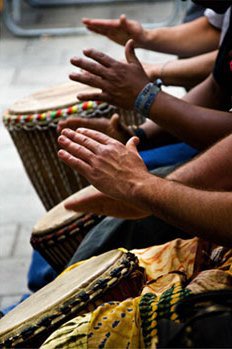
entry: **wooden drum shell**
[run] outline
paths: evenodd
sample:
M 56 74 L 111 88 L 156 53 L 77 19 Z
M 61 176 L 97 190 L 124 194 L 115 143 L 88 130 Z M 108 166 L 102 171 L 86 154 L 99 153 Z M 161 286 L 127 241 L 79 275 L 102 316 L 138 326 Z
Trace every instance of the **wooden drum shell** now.
M 87 181 L 75 171 L 71 169 L 60 160 L 57 155 L 58 148 L 57 139 L 58 135 L 57 130 L 57 125 L 60 120 L 65 119 L 70 116 L 87 118 L 96 117 L 105 117 L 110 118 L 115 112 L 119 112 L 121 116 L 121 122 L 127 125 L 137 125 L 143 122 L 143 118 L 135 114 L 131 111 L 118 110 L 113 106 L 103 103 L 91 101 L 87 102 L 81 102 L 76 100 L 76 93 L 89 88 L 83 85 L 70 83 L 42 91 L 17 102 L 5 112 L 3 119 L 6 126 L 12 138 L 20 156 L 26 171 L 34 187 L 46 209 L 49 210 L 67 197 L 88 185 Z

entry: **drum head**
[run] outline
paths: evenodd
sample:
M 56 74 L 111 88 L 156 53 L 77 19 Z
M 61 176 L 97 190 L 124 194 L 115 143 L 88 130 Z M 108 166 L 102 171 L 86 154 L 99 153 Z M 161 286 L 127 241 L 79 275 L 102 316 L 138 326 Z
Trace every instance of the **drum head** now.
M 15 102 L 9 109 L 9 114 L 15 115 L 20 114 L 27 114 L 42 113 L 47 111 L 65 108 L 78 103 L 77 94 L 80 92 L 93 92 L 98 90 L 88 86 L 80 83 L 69 82 L 67 83 L 45 89 L 31 95 Z
M 71 313 L 73 314 L 74 308 L 78 309 L 85 306 L 88 301 L 99 295 L 100 290 L 106 289 L 106 283 L 101 281 L 110 279 L 110 275 L 115 271 L 122 270 L 125 276 L 125 269 L 130 270 L 128 264 L 133 263 L 138 260 L 133 254 L 123 252 L 118 250 L 114 250 L 105 253 L 97 257 L 94 257 L 80 265 L 64 273 L 52 282 L 35 293 L 3 317 L 0 321 L 0 346 L 8 340 L 12 340 L 20 338 L 21 341 L 26 340 L 26 333 L 31 337 L 33 331 L 47 331 L 49 332 L 49 326 L 44 325 L 45 322 L 54 324 L 65 318 L 65 314 Z M 113 282 L 110 282 L 108 288 L 112 286 Z
M 64 207 L 65 202 L 73 197 L 77 200 L 90 194 L 95 190 L 91 185 L 85 188 L 72 195 L 67 199 L 63 201 L 57 205 L 45 214 L 36 224 L 33 229 L 32 236 L 37 236 L 45 234 L 61 228 L 76 220 L 85 214 L 82 212 L 76 212 L 68 210 Z

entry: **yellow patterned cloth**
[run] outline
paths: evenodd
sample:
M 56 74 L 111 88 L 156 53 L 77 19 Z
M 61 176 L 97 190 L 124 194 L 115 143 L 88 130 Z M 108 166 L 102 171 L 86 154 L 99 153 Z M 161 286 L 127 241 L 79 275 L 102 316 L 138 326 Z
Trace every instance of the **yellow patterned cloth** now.
M 140 265 L 145 268 L 148 281 L 139 297 L 121 302 L 109 302 L 101 305 L 91 313 L 74 318 L 62 326 L 49 337 L 42 347 L 44 349 L 67 348 L 79 348 L 84 349 L 97 348 L 101 349 L 108 348 L 155 348 L 159 340 L 159 335 L 157 331 L 157 323 L 164 318 L 179 322 L 178 316 L 175 312 L 175 307 L 178 302 L 186 297 L 191 293 L 200 293 L 204 291 L 217 290 L 228 288 L 232 289 L 232 271 L 231 267 L 232 251 L 219 247 L 214 247 L 195 238 L 190 240 L 184 240 L 178 239 L 162 245 L 140 250 L 131 251 L 138 256 Z

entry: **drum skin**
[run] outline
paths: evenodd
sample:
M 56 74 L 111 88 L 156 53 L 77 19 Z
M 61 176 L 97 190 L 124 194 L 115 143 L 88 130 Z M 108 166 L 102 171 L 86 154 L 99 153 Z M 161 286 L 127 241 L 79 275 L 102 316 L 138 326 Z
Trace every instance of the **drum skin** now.
M 72 199 L 79 200 L 93 193 L 94 187 L 89 186 L 84 188 L 52 208 L 39 219 L 35 225 L 32 232 L 30 241 L 33 248 L 39 252 L 44 258 L 54 269 L 58 273 L 62 272 L 74 254 L 83 239 L 90 230 L 104 218 L 104 216 L 99 216 L 94 214 L 81 212 L 75 212 L 71 210 L 66 210 L 65 205 L 66 201 Z
M 58 148 L 57 139 L 58 136 L 57 129 L 58 122 L 70 116 L 87 118 L 96 117 L 105 117 L 109 118 L 117 111 L 120 113 L 122 122 L 128 125 L 136 125 L 143 122 L 143 118 L 136 115 L 130 111 L 126 111 L 118 110 L 113 106 L 106 103 L 94 101 L 81 102 L 75 97 L 79 91 L 84 92 L 97 90 L 85 85 L 71 82 L 38 92 L 15 103 L 4 113 L 3 120 L 12 138 L 20 156 L 26 171 L 45 208 L 49 210 L 67 197 L 88 185 L 87 181 L 76 172 L 71 169 L 60 160 L 57 155 Z
M 144 269 L 139 267 L 137 257 L 132 253 L 119 250 L 113 250 L 92 258 L 65 272 L 49 284 L 35 293 L 3 317 L 0 321 L 0 347 L 37 348 L 47 339 L 50 334 L 65 322 L 79 315 L 93 310 L 98 306 L 106 301 L 122 301 L 130 297 L 135 297 L 139 295 L 145 282 Z

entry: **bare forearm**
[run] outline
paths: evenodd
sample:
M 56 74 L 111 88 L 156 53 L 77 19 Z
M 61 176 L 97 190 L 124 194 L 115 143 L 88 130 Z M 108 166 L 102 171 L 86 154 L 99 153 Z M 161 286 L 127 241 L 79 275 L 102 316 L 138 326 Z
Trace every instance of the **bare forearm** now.
M 79 128 L 76 132 L 69 129 L 64 129 L 58 140 L 60 145 L 63 149 L 58 152 L 59 157 L 66 163 L 82 175 L 100 191 L 115 199 L 124 201 L 130 205 L 136 205 L 137 209 L 145 213 L 145 215 L 153 214 L 168 222 L 181 228 L 187 232 L 192 232 L 205 239 L 230 246 L 232 245 L 231 229 L 232 229 L 232 192 L 207 191 L 193 188 L 166 179 L 162 179 L 149 174 L 142 160 L 137 151 L 138 139 L 133 136 L 125 145 L 99 132 L 83 128 Z
M 192 58 L 182 59 L 166 62 L 160 70 L 160 77 L 165 85 L 182 86 L 187 88 L 191 88 L 195 86 L 201 82 L 209 76 L 212 71 L 218 51 L 216 49 L 215 51 L 197 56 Z
M 205 108 L 187 103 L 163 92 L 161 92 L 157 95 L 156 99 L 151 108 L 150 117 L 156 123 L 174 136 L 199 149 L 204 149 L 226 136 L 232 131 L 232 120 L 231 113 Z
M 210 108 L 218 110 L 229 110 L 231 103 L 230 96 L 227 90 L 220 87 L 216 82 L 212 74 L 210 76 L 195 87 L 190 90 L 182 99 L 187 102 L 193 104 L 207 108 Z
M 223 101 L 228 97 L 228 92 L 221 88 L 215 81 L 212 76 L 210 76 L 197 90 L 193 99 L 200 99 L 199 103 L 190 104 L 192 99 L 189 98 L 188 103 L 163 92 L 158 93 L 149 111 L 149 118 L 171 135 L 199 149 L 204 149 L 230 133 L 232 129 L 232 119 L 230 113 L 217 110 L 209 109 L 210 102 L 221 106 Z M 125 48 L 125 52 L 128 63 L 118 62 L 106 55 L 93 49 L 83 51 L 86 56 L 104 64 L 97 64 L 88 60 L 76 57 L 72 59 L 72 64 L 88 72 L 79 72 L 69 75 L 72 80 L 87 84 L 100 88 L 102 92 L 94 92 L 78 94 L 79 100 L 101 100 L 126 109 L 132 109 L 140 91 L 146 86 L 149 80 L 137 58 L 134 53 L 134 42 L 129 40 Z M 202 98 L 207 100 L 208 108 L 200 107 Z M 201 89 L 204 84 L 204 90 Z
M 147 49 L 165 53 L 176 54 L 182 57 L 189 57 L 212 51 L 218 48 L 220 35 L 220 31 L 219 31 L 209 24 L 207 17 L 202 17 L 198 19 L 189 23 L 182 24 L 178 26 L 161 28 L 150 30 L 146 32 L 146 39 L 142 46 Z
M 188 232 L 193 233 L 202 238 L 208 240 L 224 245 L 232 246 L 232 194 L 227 192 L 216 192 L 204 191 L 185 186 L 181 184 L 150 176 L 150 177 L 136 188 L 135 200 L 143 208 L 169 223 L 178 227 Z
M 232 167 L 232 160 L 231 156 L 232 148 L 232 135 L 230 135 L 212 147 L 204 153 L 190 162 L 183 166 L 178 169 L 167 177 L 170 180 L 174 180 L 182 183 L 188 185 L 209 190 L 232 190 L 232 183 L 231 179 Z

